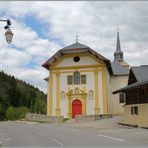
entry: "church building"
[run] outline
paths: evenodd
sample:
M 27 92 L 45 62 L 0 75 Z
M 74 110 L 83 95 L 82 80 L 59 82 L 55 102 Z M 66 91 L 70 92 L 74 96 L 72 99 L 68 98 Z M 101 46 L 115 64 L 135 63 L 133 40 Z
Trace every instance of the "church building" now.
M 46 79 L 48 83 L 47 108 L 47 116 L 63 116 L 66 118 L 75 118 L 76 115 L 94 115 L 111 113 L 112 114 L 119 114 L 123 112 L 123 107 L 124 102 L 120 103 L 119 99 L 119 95 L 114 96 L 111 92 L 127 85 L 128 76 L 129 72 L 129 65 L 124 61 L 123 57 L 123 53 L 120 46 L 119 32 L 117 32 L 117 41 L 116 50 L 114 54 L 114 63 L 89 47 L 80 43 L 76 39 L 76 43 L 70 45 L 61 49 L 45 62 L 42 66 L 49 70 L 49 77 Z

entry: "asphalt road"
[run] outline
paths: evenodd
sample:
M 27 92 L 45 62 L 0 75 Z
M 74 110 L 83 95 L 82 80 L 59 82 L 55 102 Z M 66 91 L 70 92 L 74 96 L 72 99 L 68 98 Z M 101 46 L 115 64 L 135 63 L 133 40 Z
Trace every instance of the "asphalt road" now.
M 10 122 L 0 122 L 0 145 L 4 146 L 5 147 L 12 147 L 10 146 L 19 147 L 33 147 L 40 146 L 38 147 L 51 146 L 63 146 L 61 147 L 68 146 L 119 146 L 117 147 L 124 146 L 148 146 L 148 130 L 146 129 L 133 129 L 135 128 L 129 129 L 123 128 L 115 130 L 99 130 L 87 129 L 83 128 L 83 129 L 65 126 L 64 124 L 57 125 L 57 124 L 34 123 L 24 122 L 12 122 L 8 121 Z

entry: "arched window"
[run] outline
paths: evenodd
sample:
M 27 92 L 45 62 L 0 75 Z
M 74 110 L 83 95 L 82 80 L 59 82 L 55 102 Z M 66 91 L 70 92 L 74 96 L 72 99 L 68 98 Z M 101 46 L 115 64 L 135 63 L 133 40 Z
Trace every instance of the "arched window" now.
M 80 74 L 77 70 L 75 73 L 74 71 L 74 84 L 80 84 Z

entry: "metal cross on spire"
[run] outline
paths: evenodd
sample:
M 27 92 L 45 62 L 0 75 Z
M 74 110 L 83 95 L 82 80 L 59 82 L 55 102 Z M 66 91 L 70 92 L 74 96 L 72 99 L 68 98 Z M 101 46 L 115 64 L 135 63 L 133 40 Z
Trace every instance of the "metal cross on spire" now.
M 75 38 L 76 36 L 76 43 L 78 43 L 78 37 L 80 36 L 76 35 Z

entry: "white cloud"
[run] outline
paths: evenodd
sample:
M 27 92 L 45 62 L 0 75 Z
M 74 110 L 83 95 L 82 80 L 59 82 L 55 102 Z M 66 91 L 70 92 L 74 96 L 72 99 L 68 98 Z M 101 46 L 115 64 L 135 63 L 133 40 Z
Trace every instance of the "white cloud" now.
M 29 48 L 24 49 L 29 53 L 34 56 L 41 56 L 46 57 L 53 54 L 54 51 L 60 48 L 62 48 L 56 44 L 51 42 L 51 43 L 46 39 L 37 39 L 33 41 L 32 46 L 27 47 Z
M 44 79 L 46 76 L 47 78 L 47 75 L 46 70 L 42 68 L 42 69 L 38 67 L 35 69 L 29 69 L 31 68 L 23 69 L 17 69 L 15 72 L 15 75 L 19 78 L 24 80 L 31 84 L 32 84 L 37 87 L 41 87 L 39 88 L 45 92 L 47 91 L 46 88 L 47 84 Z M 18 70 L 21 72 L 18 74 L 17 73 Z
M 23 66 L 29 63 L 31 59 L 31 56 L 30 55 L 25 53 L 26 52 L 21 51 L 11 48 L 7 48 L 3 49 L 0 49 L 0 65 L 1 63 L 2 67 L 4 67 L 13 68 L 11 69 L 18 67 Z
M 38 37 L 37 33 L 30 28 L 28 27 L 23 23 L 18 21 L 12 20 L 13 24 L 12 29 L 14 33 L 13 41 L 12 44 L 13 44 L 18 48 L 24 48 L 24 49 L 29 46 L 32 45 L 33 41 L 37 39 Z

